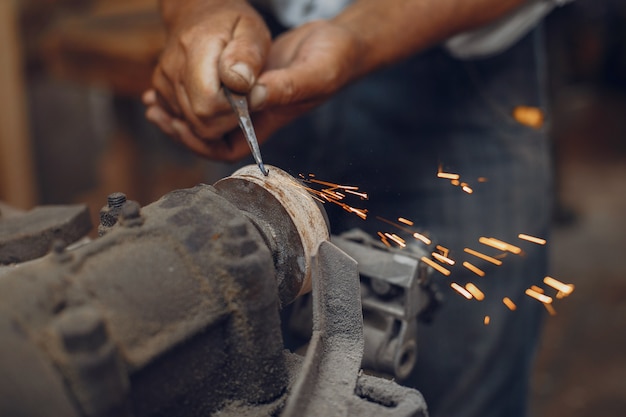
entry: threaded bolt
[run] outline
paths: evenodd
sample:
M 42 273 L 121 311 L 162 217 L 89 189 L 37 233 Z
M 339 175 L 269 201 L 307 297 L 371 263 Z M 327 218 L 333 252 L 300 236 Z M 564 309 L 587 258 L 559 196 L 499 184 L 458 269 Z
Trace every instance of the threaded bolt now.
M 107 199 L 108 207 L 111 208 L 118 208 L 122 207 L 127 200 L 127 198 L 125 194 L 120 192 L 116 192 L 109 195 L 108 195 Z

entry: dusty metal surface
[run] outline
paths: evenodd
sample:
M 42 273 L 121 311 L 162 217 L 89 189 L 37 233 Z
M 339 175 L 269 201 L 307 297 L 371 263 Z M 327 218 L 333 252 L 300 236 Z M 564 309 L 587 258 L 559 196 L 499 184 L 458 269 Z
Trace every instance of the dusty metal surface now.
M 0 357 L 0 370 L 16 378 L 0 380 L 0 415 L 57 416 L 72 415 L 67 408 L 79 415 L 116 416 L 184 416 L 209 414 L 236 400 L 251 403 L 267 403 L 279 397 L 285 390 L 287 375 L 279 326 L 278 301 L 272 257 L 257 230 L 244 215 L 208 185 L 177 191 L 138 211 L 132 204 L 123 208 L 119 224 L 104 236 L 71 252 L 58 251 L 31 265 L 17 268 L 0 278 L 0 322 L 8 323 L 2 334 L 3 346 L 30 345 L 30 349 L 20 348 L 21 361 L 8 351 Z M 45 400 L 50 390 L 60 393 L 55 410 Z M 35 392 L 30 388 L 34 381 L 45 381 L 48 388 Z M 87 346 L 68 341 L 81 337 L 88 341 Z M 90 320 L 101 324 L 81 327 Z
M 85 205 L 73 205 L 69 206 L 51 206 L 37 207 L 23 214 L 16 214 L 5 217 L 0 216 L 0 264 L 8 264 L 22 262 L 40 257 L 46 254 L 50 249 L 53 241 L 60 240 L 68 244 L 74 242 L 88 233 L 91 228 L 91 223 L 88 210 Z
M 441 301 L 441 297 L 433 281 L 428 269 L 419 259 L 423 256 L 428 256 L 427 252 L 419 246 L 409 249 L 400 250 L 388 247 L 361 230 L 353 230 L 338 236 L 332 236 L 331 242 L 357 261 L 360 280 L 360 296 L 363 314 L 364 351 L 361 366 L 365 369 L 402 382 L 412 371 L 417 361 L 417 321 L 430 322 Z M 315 304 L 308 295 L 296 300 L 286 317 L 290 346 L 295 348 L 311 339 L 312 308 Z
M 133 201 L 124 201 L 101 237 L 71 249 L 58 242 L 46 257 L 14 267 L 0 277 L 0 416 L 56 417 L 241 416 L 336 416 L 355 415 L 426 416 L 426 407 L 419 393 L 389 381 L 359 374 L 364 344 L 358 270 L 354 259 L 328 241 L 328 229 L 324 216 L 311 197 L 286 183 L 294 179 L 272 167 L 266 183 L 242 172 L 213 186 L 201 185 L 191 189 L 178 190 L 143 208 Z M 312 278 L 316 309 L 314 339 L 304 359 L 283 349 L 278 307 L 306 289 L 306 282 Z
M 439 304 L 438 294 L 430 277 L 429 270 L 419 259 L 423 256 L 429 256 L 428 252 L 418 246 L 402 251 L 391 249 L 361 231 L 353 231 L 333 238 L 333 243 L 353 257 L 358 262 L 359 268 L 364 319 L 365 350 L 362 364 L 364 368 L 389 375 L 400 381 L 408 377 L 413 370 L 417 359 L 417 320 L 428 321 Z
M 299 376 L 292 388 L 284 410 L 281 417 L 344 416 L 360 415 L 373 416 L 406 416 L 425 417 L 427 413 L 425 401 L 419 392 L 379 378 L 363 376 L 360 370 L 364 347 L 359 272 L 356 261 L 330 242 L 321 242 L 317 256 L 313 260 L 313 332 Z

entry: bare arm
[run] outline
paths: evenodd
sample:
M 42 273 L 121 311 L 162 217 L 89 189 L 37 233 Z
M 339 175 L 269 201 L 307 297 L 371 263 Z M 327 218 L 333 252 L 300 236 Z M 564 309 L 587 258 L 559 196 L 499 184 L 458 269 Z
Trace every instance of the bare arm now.
M 503 16 L 525 2 L 527 0 L 408 0 L 383 2 L 376 0 L 357 0 L 332 21 L 353 32 L 363 47 L 363 60 L 360 66 L 363 72 L 367 73 L 375 69 L 398 61 L 408 56 L 432 46 L 456 34 L 485 25 Z
M 526 0 L 395 0 L 384 2 L 377 0 L 357 0 L 334 19 L 313 22 L 290 30 L 269 44 L 268 32 L 260 18 L 244 0 L 161 0 L 161 6 L 165 21 L 169 28 L 168 43 L 154 78 L 155 91 L 148 92 L 143 99 L 148 106 L 147 116 L 164 130 L 198 153 L 212 159 L 232 161 L 242 158 L 249 153 L 245 140 L 239 131 L 221 90 L 221 83 L 243 93 L 249 93 L 257 135 L 262 142 L 283 125 L 320 103 L 354 80 L 381 67 L 391 64 L 436 44 L 455 34 L 487 24 L 511 11 Z M 240 73 L 252 75 L 243 78 Z

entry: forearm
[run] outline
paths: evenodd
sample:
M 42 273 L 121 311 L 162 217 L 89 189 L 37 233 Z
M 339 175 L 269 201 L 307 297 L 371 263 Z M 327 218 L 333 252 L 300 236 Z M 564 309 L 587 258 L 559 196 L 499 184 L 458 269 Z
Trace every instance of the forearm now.
M 482 26 L 503 16 L 526 1 L 524 0 L 396 0 L 392 2 L 383 2 L 379 0 L 357 0 L 332 21 L 350 30 L 357 37 L 361 58 L 357 70 L 361 75 L 404 58 L 438 43 L 455 34 Z

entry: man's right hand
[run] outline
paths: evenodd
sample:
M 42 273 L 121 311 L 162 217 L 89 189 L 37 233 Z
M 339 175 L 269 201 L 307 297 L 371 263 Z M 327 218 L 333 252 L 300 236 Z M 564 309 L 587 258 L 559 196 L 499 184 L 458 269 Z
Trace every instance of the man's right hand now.
M 221 140 L 224 135 L 237 127 L 237 120 L 224 94 L 222 84 L 237 93 L 248 94 L 253 86 L 264 65 L 271 43 L 270 33 L 260 15 L 244 0 L 191 0 L 187 1 L 161 0 L 162 12 L 168 31 L 168 39 L 153 76 L 153 89 L 144 93 L 144 102 L 147 106 L 146 116 L 165 132 L 182 141 L 193 150 L 200 151 L 204 146 L 203 141 Z

